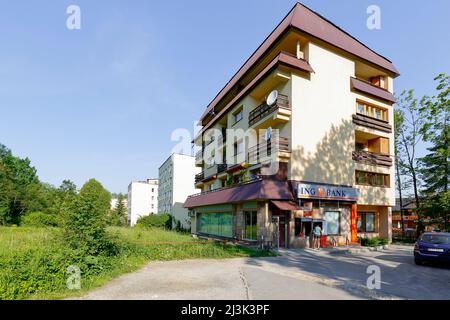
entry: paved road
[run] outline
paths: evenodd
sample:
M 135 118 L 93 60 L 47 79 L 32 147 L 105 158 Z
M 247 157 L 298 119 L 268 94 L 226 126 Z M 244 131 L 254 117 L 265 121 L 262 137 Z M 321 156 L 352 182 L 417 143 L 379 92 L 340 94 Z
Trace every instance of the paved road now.
M 241 258 L 225 260 L 193 260 L 162 262 L 153 262 L 137 272 L 119 277 L 103 287 L 91 292 L 81 299 L 257 299 L 422 299 L 450 299 L 450 268 L 431 266 L 415 266 L 412 257 L 412 247 L 400 246 L 392 246 L 388 251 L 351 254 L 340 251 L 284 250 L 281 257 L 259 258 Z M 381 290 L 369 290 L 366 285 L 368 275 L 366 271 L 369 265 L 378 265 L 381 271 Z

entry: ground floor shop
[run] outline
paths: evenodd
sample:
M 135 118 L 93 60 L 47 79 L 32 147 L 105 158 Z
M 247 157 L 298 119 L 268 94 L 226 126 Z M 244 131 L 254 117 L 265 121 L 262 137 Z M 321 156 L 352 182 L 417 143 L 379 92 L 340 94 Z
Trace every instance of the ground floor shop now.
M 363 237 L 367 238 L 378 237 L 391 240 L 391 208 L 387 206 L 375 206 L 358 203 L 358 190 L 349 187 L 289 182 L 276 192 L 262 192 L 257 199 L 242 199 L 242 201 L 225 201 L 221 203 L 207 203 L 212 201 L 229 200 L 230 191 L 221 195 L 219 190 L 210 197 L 204 197 L 202 202 L 188 204 L 192 221 L 192 232 L 200 236 L 230 239 L 274 247 L 303 248 L 312 246 L 313 230 L 317 225 L 322 229 L 321 246 L 332 246 L 345 245 L 358 242 L 358 238 Z M 234 200 L 238 200 L 245 194 L 251 198 L 257 196 L 249 189 L 244 188 L 233 192 Z M 271 197 L 260 198 L 263 194 Z M 264 187 L 264 184 L 255 187 Z

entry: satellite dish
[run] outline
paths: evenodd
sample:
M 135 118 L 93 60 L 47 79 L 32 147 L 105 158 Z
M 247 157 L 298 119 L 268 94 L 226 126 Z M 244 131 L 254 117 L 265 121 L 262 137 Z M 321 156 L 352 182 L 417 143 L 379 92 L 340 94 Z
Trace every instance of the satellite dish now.
M 271 139 L 272 132 L 272 128 L 270 127 L 266 129 L 265 134 L 265 140 L 268 141 Z
M 266 100 L 267 105 L 271 106 L 275 104 L 277 100 L 278 96 L 278 92 L 277 90 L 273 90 L 268 96 Z

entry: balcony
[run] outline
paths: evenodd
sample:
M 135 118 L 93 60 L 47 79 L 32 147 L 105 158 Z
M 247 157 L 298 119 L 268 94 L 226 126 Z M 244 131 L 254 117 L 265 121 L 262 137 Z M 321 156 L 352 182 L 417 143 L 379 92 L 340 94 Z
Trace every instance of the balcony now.
M 195 176 L 195 182 L 196 184 L 202 182 L 204 179 L 204 172 L 202 172 L 196 175 Z
M 291 114 L 291 109 L 288 97 L 285 95 L 279 94 L 277 100 L 271 107 L 265 102 L 250 112 L 249 117 L 249 126 L 253 126 L 257 124 L 260 126 L 265 125 L 274 125 L 281 122 L 282 123 L 289 122 Z
M 248 153 L 248 162 L 251 164 L 255 164 L 264 162 L 275 161 L 285 162 L 285 161 L 289 160 L 291 152 L 289 146 L 289 139 L 284 137 L 280 137 L 277 139 L 273 139 L 273 141 L 265 142 L 259 144 L 253 147 L 249 148 Z
M 203 166 L 203 152 L 204 151 L 200 150 L 196 153 L 195 158 L 195 162 L 196 166 L 201 167 Z
M 353 115 L 353 122 L 354 124 L 381 131 L 388 133 L 392 133 L 392 126 L 387 122 L 386 121 L 371 117 L 363 114 L 358 113 Z
M 390 156 L 381 154 L 373 153 L 365 151 L 354 151 L 353 150 L 352 155 L 353 160 L 362 163 L 376 166 L 380 166 L 391 167 L 393 163 L 393 162 Z

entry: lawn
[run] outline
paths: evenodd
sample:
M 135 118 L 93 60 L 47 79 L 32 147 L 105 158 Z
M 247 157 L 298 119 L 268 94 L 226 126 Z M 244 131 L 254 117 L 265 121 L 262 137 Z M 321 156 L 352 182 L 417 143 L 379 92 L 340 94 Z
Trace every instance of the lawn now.
M 79 296 L 94 288 L 98 287 L 121 274 L 134 271 L 143 266 L 146 262 L 154 260 L 174 260 L 204 258 L 222 259 L 236 257 L 249 257 L 273 255 L 272 253 L 234 245 L 211 242 L 194 239 L 188 234 L 182 234 L 155 228 L 151 229 L 133 228 L 108 228 L 108 233 L 116 237 L 120 245 L 120 253 L 115 256 L 81 256 L 75 251 L 68 248 L 61 239 L 60 230 L 56 228 L 42 228 L 0 227 L 0 299 L 58 299 L 71 296 Z M 76 265 L 81 269 L 81 290 L 68 290 L 66 283 L 68 277 L 67 266 Z

